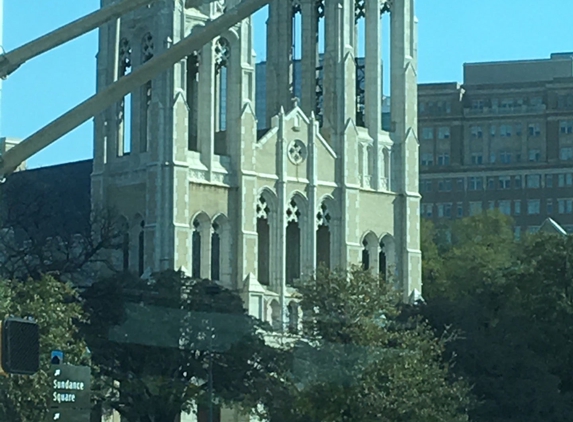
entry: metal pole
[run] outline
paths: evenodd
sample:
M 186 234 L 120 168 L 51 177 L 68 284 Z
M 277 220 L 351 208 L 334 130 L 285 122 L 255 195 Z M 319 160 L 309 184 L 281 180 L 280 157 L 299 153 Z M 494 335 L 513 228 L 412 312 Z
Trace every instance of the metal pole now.
M 210 334 L 209 351 L 209 373 L 208 377 L 209 399 L 209 417 L 208 422 L 213 422 L 213 360 L 212 341 L 213 337 L 212 320 L 212 316 L 210 316 L 210 331 L 209 336 Z

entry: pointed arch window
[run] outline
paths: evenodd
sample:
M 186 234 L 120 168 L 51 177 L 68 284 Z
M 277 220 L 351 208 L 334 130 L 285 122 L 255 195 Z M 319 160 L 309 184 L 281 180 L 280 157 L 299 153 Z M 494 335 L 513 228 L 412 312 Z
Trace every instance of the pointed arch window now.
M 129 271 L 130 251 L 130 240 L 129 225 L 127 221 L 123 216 L 119 220 L 117 225 L 119 234 L 121 237 L 121 267 L 123 271 Z
M 265 198 L 261 196 L 258 200 L 256 207 L 257 223 L 258 250 L 257 261 L 257 278 L 260 283 L 266 285 L 270 285 L 270 230 L 269 219 L 270 209 Z
M 383 276 L 385 279 L 387 276 L 387 265 L 386 248 L 383 242 L 380 243 L 379 258 L 379 274 Z
M 328 268 L 331 266 L 331 234 L 330 230 L 331 220 L 331 216 L 327 206 L 323 201 L 316 216 L 318 228 L 316 234 L 316 242 L 317 248 L 316 255 L 317 259 L 316 266 L 317 268 L 321 266 Z
M 192 245 L 192 263 L 191 274 L 192 278 L 197 279 L 201 278 L 201 238 L 200 223 L 198 219 L 193 220 Z
M 294 333 L 298 333 L 300 315 L 299 317 L 299 305 L 295 302 L 290 302 L 287 308 L 288 310 L 288 326 L 289 332 Z
M 151 135 L 151 119 L 150 112 L 151 114 L 152 91 L 152 81 L 149 81 L 142 86 L 141 97 L 140 101 L 141 107 L 140 115 L 141 123 L 141 130 L 139 152 L 147 152 L 149 147 L 149 143 Z M 154 55 L 154 41 L 151 33 L 147 33 L 143 38 L 142 43 L 142 63 L 149 61 Z
M 138 237 L 138 274 L 139 276 L 143 275 L 145 268 L 145 234 L 144 232 L 145 222 L 143 219 L 140 223 L 140 231 Z
M 118 126 L 118 133 L 117 156 L 129 155 L 131 149 L 131 115 L 132 97 L 130 93 L 119 102 L 117 116 Z M 119 60 L 118 79 L 130 73 L 132 69 L 132 49 L 130 43 L 125 37 L 120 40 L 119 53 Z
M 186 58 L 186 65 L 187 69 L 186 76 L 186 96 L 188 108 L 188 150 L 193 151 L 199 151 L 198 136 L 198 118 L 199 96 L 199 72 L 200 56 L 199 52 L 195 52 Z
M 221 249 L 221 242 L 220 227 L 218 223 L 214 222 L 212 226 L 211 241 L 211 280 L 217 280 L 217 281 L 221 279 L 220 269 Z
M 297 202 L 293 199 L 289 202 L 286 213 L 287 220 L 286 235 L 286 281 L 287 285 L 293 286 L 298 279 L 299 281 L 301 274 L 301 231 L 299 223 L 299 219 L 301 215 Z
M 227 39 L 220 37 L 215 44 L 215 81 L 216 85 L 215 96 L 215 114 L 216 118 L 215 125 L 215 130 L 218 135 L 215 140 L 215 153 L 219 155 L 226 155 L 226 141 L 224 133 L 227 128 L 227 121 L 226 117 L 227 113 L 228 79 L 229 78 L 228 71 L 229 63 L 231 52 L 230 45 Z
M 368 247 L 368 243 L 365 239 L 362 243 L 363 244 L 362 257 L 362 270 L 366 270 L 370 269 L 370 252 Z

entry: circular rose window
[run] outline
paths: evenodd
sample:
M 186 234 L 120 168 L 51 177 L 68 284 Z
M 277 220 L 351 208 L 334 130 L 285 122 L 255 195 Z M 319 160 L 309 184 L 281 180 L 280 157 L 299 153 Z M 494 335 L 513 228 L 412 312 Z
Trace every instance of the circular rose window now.
M 301 140 L 297 139 L 289 143 L 288 150 L 288 156 L 293 164 L 298 165 L 302 163 L 307 157 L 307 149 L 305 144 Z

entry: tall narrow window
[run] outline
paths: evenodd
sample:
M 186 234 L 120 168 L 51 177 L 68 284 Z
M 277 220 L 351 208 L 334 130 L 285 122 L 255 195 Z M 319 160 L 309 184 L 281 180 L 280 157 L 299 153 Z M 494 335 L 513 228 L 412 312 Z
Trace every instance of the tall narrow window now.
M 148 151 L 151 130 L 150 129 L 151 119 L 150 110 L 152 98 L 152 82 L 149 81 L 142 87 L 140 103 L 141 107 L 140 116 L 141 121 L 140 130 L 140 140 L 139 151 L 144 152 Z M 142 64 L 148 61 L 154 56 L 154 42 L 152 34 L 148 33 L 143 37 L 142 44 Z
M 298 304 L 294 302 L 290 302 L 287 308 L 288 310 L 288 318 L 289 322 L 288 327 L 290 332 L 293 333 L 297 333 L 298 331 L 299 319 L 299 308 Z
M 287 208 L 286 249 L 286 281 L 287 285 L 293 286 L 298 279 L 300 279 L 301 269 L 301 236 L 299 222 L 300 212 L 297 204 L 293 198 L 290 202 Z
M 199 62 L 200 58 L 199 53 L 195 52 L 187 57 L 186 93 L 188 108 L 188 149 L 191 151 L 199 151 L 198 138 L 198 120 L 199 76 Z
M 366 85 L 365 62 L 365 28 L 366 6 L 364 0 L 358 0 L 355 5 L 355 26 L 354 31 L 355 47 L 356 83 L 356 124 L 362 127 L 366 127 L 365 114 L 365 93 Z
M 331 217 L 326 204 L 323 203 L 320 208 L 317 214 L 317 219 L 318 227 L 316 235 L 317 237 L 316 241 L 317 249 L 316 254 L 317 260 L 316 267 L 324 266 L 330 269 L 331 261 L 330 257 L 331 255 L 331 238 L 330 227 Z
M 192 278 L 198 279 L 201 278 L 201 239 L 200 224 L 198 220 L 193 221 L 192 246 Z
M 120 102 L 118 106 L 118 112 L 117 116 L 118 126 L 118 135 L 117 156 L 128 155 L 131 150 L 131 94 L 127 94 Z M 131 57 L 132 51 L 129 41 L 124 38 L 120 40 L 119 62 L 118 77 L 120 78 L 130 73 L 132 68 L 132 61 Z
M 130 241 L 129 234 L 127 231 L 123 234 L 122 247 L 122 267 L 124 271 L 128 271 L 129 269 L 129 255 Z
M 368 246 L 368 242 L 365 240 L 363 241 L 362 260 L 362 270 L 366 270 L 370 269 L 370 254 Z
M 260 197 L 256 208 L 257 214 L 257 226 L 258 248 L 258 262 L 257 260 L 258 267 L 257 276 L 259 283 L 266 285 L 270 285 L 270 230 L 268 218 L 269 217 L 270 209 L 266 201 L 263 197 Z
M 383 242 L 383 240 L 380 244 L 379 259 L 379 273 L 385 280 L 387 277 L 387 261 L 386 248 Z
M 220 267 L 221 239 L 219 231 L 219 226 L 217 223 L 213 223 L 213 231 L 211 235 L 211 280 L 220 280 Z
M 144 233 L 145 221 L 142 220 L 140 224 L 141 229 L 138 238 L 138 273 L 140 276 L 144 273 L 145 267 L 145 261 L 144 263 L 145 255 L 145 237 Z
M 291 64 L 291 90 L 293 97 L 301 98 L 302 82 L 301 77 L 302 69 L 300 61 L 302 57 L 302 12 L 300 2 L 293 2 L 292 15 L 292 33 Z
M 230 55 L 230 49 L 229 42 L 224 38 L 219 38 L 215 47 L 215 80 L 216 84 L 215 99 L 215 117 L 216 115 L 215 128 L 216 133 L 215 140 L 215 154 L 220 155 L 227 155 L 226 138 L 226 133 L 227 123 L 226 119 L 227 105 L 228 81 L 228 67 Z

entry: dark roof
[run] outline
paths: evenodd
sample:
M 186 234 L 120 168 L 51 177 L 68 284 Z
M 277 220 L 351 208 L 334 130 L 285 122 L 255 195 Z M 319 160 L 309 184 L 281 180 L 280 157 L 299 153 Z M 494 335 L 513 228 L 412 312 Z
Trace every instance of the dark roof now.
M 17 172 L 7 177 L 6 182 L 0 186 L 0 216 L 3 227 L 13 227 L 17 236 L 31 237 L 46 237 L 58 235 L 69 235 L 89 230 L 91 203 L 91 185 L 92 159 L 70 163 Z

